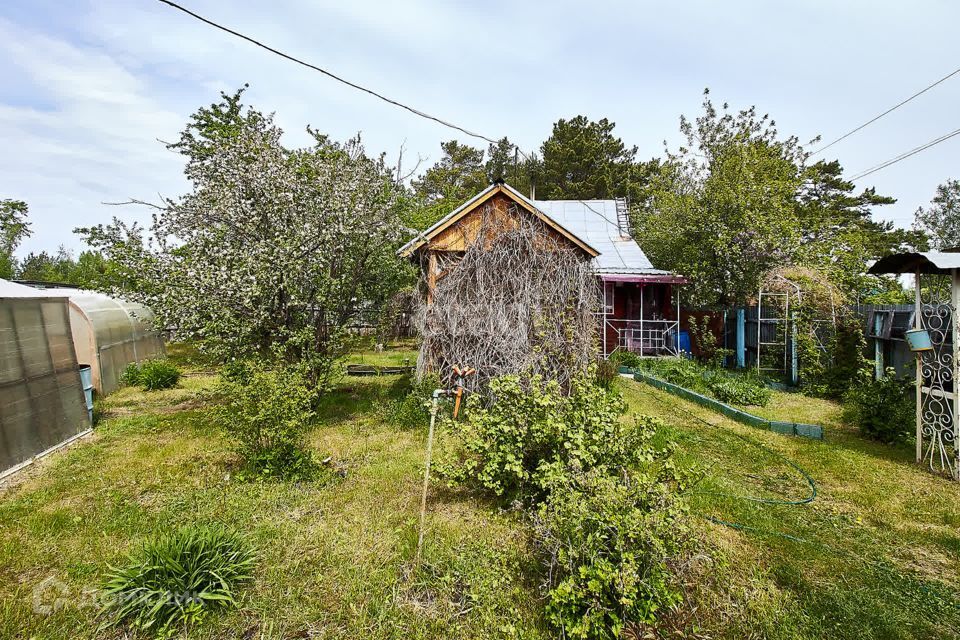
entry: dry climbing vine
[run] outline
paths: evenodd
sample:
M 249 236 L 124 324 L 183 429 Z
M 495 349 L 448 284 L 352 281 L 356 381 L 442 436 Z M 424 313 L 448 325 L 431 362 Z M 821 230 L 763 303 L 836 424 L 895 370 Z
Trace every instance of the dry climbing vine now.
M 506 374 L 525 372 L 559 382 L 564 391 L 569 388 L 571 379 L 586 370 L 595 357 L 598 284 L 586 257 L 550 232 L 541 221 L 513 207 L 505 211 L 490 205 L 481 210 L 478 225 L 460 225 L 466 250 L 461 254 L 441 254 L 436 266 L 436 284 L 431 297 L 423 294 L 417 316 L 422 342 L 417 373 L 436 372 L 446 384 L 452 384 L 453 366 L 469 366 L 478 370 L 478 375 L 469 381 L 472 387 L 485 387 L 492 378 Z M 422 286 L 425 290 L 431 275 L 427 272 Z

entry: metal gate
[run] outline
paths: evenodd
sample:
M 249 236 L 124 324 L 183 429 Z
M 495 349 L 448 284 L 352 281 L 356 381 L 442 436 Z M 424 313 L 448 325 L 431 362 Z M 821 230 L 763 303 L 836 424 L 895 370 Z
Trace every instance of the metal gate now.
M 916 453 L 917 461 L 928 465 L 931 470 L 949 475 L 955 479 L 960 479 L 958 468 L 957 430 L 958 396 L 955 383 L 958 354 L 956 311 L 960 302 L 960 289 L 956 275 L 924 274 L 917 273 L 915 328 L 927 330 L 934 349 L 918 353 L 917 382 L 917 416 Z

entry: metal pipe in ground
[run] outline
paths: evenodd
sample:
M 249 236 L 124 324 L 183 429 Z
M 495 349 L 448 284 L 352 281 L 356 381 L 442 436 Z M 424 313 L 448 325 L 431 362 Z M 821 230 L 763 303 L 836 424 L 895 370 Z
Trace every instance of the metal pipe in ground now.
M 414 567 L 418 566 L 421 556 L 424 537 L 425 520 L 431 465 L 435 425 L 436 417 L 438 409 L 438 401 L 440 396 L 447 392 L 442 389 L 435 389 L 432 395 L 430 418 L 426 454 L 425 469 L 421 500 L 418 540 L 415 554 Z

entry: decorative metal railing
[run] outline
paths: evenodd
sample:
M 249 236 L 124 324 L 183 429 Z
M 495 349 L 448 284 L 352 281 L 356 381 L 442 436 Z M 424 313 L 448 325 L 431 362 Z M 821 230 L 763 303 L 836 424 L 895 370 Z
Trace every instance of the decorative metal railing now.
M 642 356 L 648 356 L 679 355 L 677 340 L 679 325 L 678 320 L 652 319 L 627 320 L 623 319 L 606 319 L 604 325 L 614 331 L 616 338 L 613 345 L 607 343 L 606 348 L 609 353 L 621 350 L 637 353 Z

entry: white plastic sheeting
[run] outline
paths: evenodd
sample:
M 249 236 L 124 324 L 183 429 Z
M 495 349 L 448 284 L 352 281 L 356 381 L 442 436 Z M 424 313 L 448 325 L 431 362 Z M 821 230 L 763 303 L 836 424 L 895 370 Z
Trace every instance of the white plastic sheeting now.
M 121 375 L 128 364 L 165 355 L 162 338 L 152 325 L 154 317 L 152 312 L 142 305 L 125 301 L 94 292 L 70 289 L 48 289 L 43 292 L 49 295 L 61 295 L 67 297 L 69 302 L 73 339 L 79 364 L 91 366 L 94 388 L 103 396 L 119 388 Z

